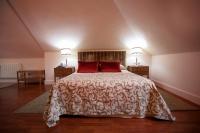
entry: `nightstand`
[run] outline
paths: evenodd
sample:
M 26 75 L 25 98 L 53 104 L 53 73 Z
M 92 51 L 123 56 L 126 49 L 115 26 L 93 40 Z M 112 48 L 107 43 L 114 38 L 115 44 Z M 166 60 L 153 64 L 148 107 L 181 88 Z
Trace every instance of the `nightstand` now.
M 54 82 L 56 82 L 56 80 L 67 76 L 75 72 L 75 67 L 67 67 L 59 66 L 55 68 L 54 69 Z
M 147 76 L 148 79 L 149 77 L 149 66 L 129 66 L 128 65 L 127 70 L 133 73 L 137 74 L 141 76 L 145 76 L 143 75 Z

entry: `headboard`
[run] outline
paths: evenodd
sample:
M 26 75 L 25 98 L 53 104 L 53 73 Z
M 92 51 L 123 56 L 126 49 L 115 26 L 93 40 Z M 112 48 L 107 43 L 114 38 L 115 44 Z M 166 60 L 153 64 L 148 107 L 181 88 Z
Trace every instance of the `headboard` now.
M 120 61 L 121 64 L 125 66 L 126 64 L 126 51 L 85 51 L 81 52 L 78 52 L 78 61 Z

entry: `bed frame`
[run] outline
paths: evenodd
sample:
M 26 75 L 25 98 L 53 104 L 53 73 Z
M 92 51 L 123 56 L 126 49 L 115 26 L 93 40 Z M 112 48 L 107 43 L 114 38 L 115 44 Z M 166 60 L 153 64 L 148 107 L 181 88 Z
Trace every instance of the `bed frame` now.
M 78 61 L 119 61 L 122 65 L 126 66 L 126 51 L 81 51 L 79 52 L 78 53 Z

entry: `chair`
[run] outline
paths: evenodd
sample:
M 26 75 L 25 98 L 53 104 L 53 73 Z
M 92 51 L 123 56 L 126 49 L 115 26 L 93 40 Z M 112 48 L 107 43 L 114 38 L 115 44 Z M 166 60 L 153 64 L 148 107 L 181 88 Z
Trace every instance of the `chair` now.
M 18 88 L 19 88 L 21 83 L 23 83 L 24 87 L 26 88 L 27 81 L 26 80 L 26 73 L 23 71 L 17 71 L 17 78 Z

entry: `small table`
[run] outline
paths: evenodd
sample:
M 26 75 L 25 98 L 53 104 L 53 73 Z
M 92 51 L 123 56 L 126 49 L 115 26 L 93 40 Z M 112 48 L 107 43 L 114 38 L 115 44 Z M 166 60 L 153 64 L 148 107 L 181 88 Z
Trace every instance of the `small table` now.
M 24 84 L 26 88 L 26 84 L 30 81 L 31 82 L 36 81 L 40 83 L 41 86 L 41 83 L 44 83 L 45 77 L 45 70 L 23 70 L 21 71 L 17 71 L 17 76 L 18 88 L 19 86 L 19 85 L 22 81 Z
M 149 77 L 149 66 L 129 66 L 128 65 L 127 70 L 131 72 L 139 75 L 142 76 L 146 75 L 148 79 Z
M 75 67 L 70 66 L 72 67 L 68 66 L 68 67 L 59 66 L 55 68 L 54 69 L 54 82 L 56 82 L 56 80 L 67 76 L 75 72 Z

